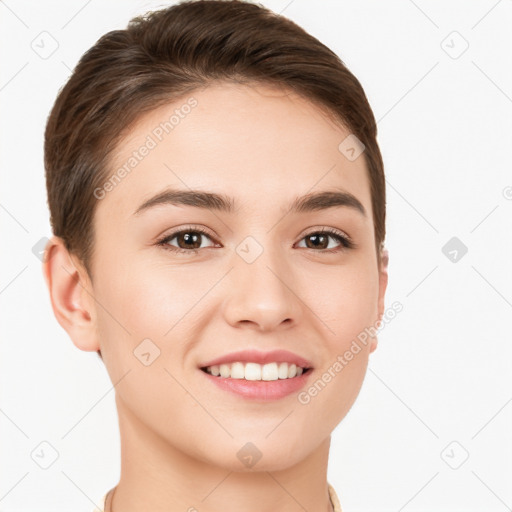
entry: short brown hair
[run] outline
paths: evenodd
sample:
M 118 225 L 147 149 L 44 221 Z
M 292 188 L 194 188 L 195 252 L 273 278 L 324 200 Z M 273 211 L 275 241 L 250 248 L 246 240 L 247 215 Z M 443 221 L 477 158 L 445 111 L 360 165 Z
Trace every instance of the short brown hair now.
M 336 54 L 292 21 L 260 5 L 240 0 L 193 0 L 183 2 L 132 19 L 125 30 L 114 30 L 104 35 L 81 58 L 68 81 L 60 91 L 48 119 L 45 134 L 45 162 L 47 193 L 53 233 L 62 239 L 67 249 L 78 257 L 91 277 L 91 260 L 94 249 L 93 218 L 97 199 L 92 192 L 103 183 L 109 172 L 109 158 L 117 143 L 141 115 L 215 81 L 226 80 L 240 83 L 276 85 L 287 88 L 314 103 L 350 130 L 365 146 L 364 156 L 369 173 L 376 246 L 379 262 L 385 236 L 386 195 L 382 157 L 376 140 L 376 122 L 362 87 Z

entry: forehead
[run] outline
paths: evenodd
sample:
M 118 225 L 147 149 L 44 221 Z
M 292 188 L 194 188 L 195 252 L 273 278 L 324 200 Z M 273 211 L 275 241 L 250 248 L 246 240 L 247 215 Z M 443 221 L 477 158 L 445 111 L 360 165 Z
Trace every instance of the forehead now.
M 97 210 L 109 211 L 115 206 L 116 215 L 126 216 L 134 212 L 137 205 L 167 187 L 186 189 L 202 189 L 236 198 L 237 205 L 260 207 L 271 201 L 279 208 L 298 196 L 334 187 L 342 188 L 356 196 L 370 213 L 371 199 L 366 167 L 363 155 L 351 162 L 338 147 L 351 133 L 339 123 L 336 123 L 314 104 L 288 90 L 271 86 L 228 83 L 215 83 L 156 109 L 140 118 L 117 146 L 112 155 L 110 167 L 105 180 L 115 178 Z

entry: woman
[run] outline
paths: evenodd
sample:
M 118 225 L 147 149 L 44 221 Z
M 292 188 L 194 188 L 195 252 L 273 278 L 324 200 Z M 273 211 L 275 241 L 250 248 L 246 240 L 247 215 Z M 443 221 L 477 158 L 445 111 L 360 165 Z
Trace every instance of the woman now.
M 355 401 L 363 381 L 370 353 L 377 347 L 375 332 L 384 312 L 388 257 L 385 248 L 385 182 L 374 117 L 360 84 L 334 53 L 291 21 L 255 4 L 239 1 L 187 1 L 132 20 L 127 29 L 106 33 L 81 59 L 54 104 L 45 132 L 45 166 L 53 236 L 47 246 L 44 271 L 55 316 L 80 350 L 98 351 L 114 384 L 121 439 L 121 475 L 119 483 L 104 496 L 100 507 L 106 511 L 255 511 L 342 510 L 335 492 L 327 481 L 330 436 Z

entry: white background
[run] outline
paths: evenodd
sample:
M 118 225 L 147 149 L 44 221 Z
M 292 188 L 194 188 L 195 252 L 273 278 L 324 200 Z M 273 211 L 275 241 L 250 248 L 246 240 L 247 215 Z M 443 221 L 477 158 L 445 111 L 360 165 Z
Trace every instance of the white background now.
M 362 83 L 378 120 L 379 139 L 385 162 L 388 198 L 387 241 L 390 257 L 387 305 L 399 300 L 405 309 L 380 332 L 378 349 L 372 355 L 365 383 L 355 405 L 333 434 L 328 479 L 339 495 L 344 512 L 425 511 L 503 512 L 512 508 L 512 339 L 509 326 L 512 312 L 512 175 L 510 157 L 512 138 L 512 1 L 337 1 L 275 0 L 261 3 L 297 22 L 337 53 Z M 97 354 L 77 350 L 53 316 L 39 261 L 31 249 L 43 237 L 50 237 L 43 164 L 43 135 L 46 119 L 57 94 L 80 56 L 105 32 L 125 27 L 130 17 L 170 3 L 85 0 L 44 2 L 7 0 L 0 3 L 0 53 L 1 150 L 0 217 L 1 236 L 0 295 L 1 310 L 0 511 L 90 511 L 105 492 L 118 482 L 120 451 L 113 387 Z M 53 445 L 60 457 L 47 469 L 42 469 L 30 455 L 44 441 Z M 44 30 L 59 44 L 55 52 L 44 60 L 32 48 Z M 453 236 L 467 245 L 468 253 L 453 263 L 441 250 Z M 47 458 L 52 450 L 42 445 Z

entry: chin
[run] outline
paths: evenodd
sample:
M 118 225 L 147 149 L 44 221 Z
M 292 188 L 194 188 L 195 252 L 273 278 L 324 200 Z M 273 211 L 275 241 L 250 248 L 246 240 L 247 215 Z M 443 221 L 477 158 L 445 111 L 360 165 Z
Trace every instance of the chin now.
M 273 472 L 285 470 L 297 464 L 308 455 L 305 451 L 303 454 L 304 446 L 302 443 L 294 442 L 289 446 L 284 445 L 282 439 L 276 438 L 275 443 L 265 439 L 260 440 L 242 442 L 238 441 L 234 442 L 235 446 L 230 447 L 226 446 L 220 449 L 217 458 L 208 461 L 217 467 L 221 467 L 226 470 L 241 473 L 267 472 Z M 301 450 L 297 450 L 297 446 L 301 446 Z

